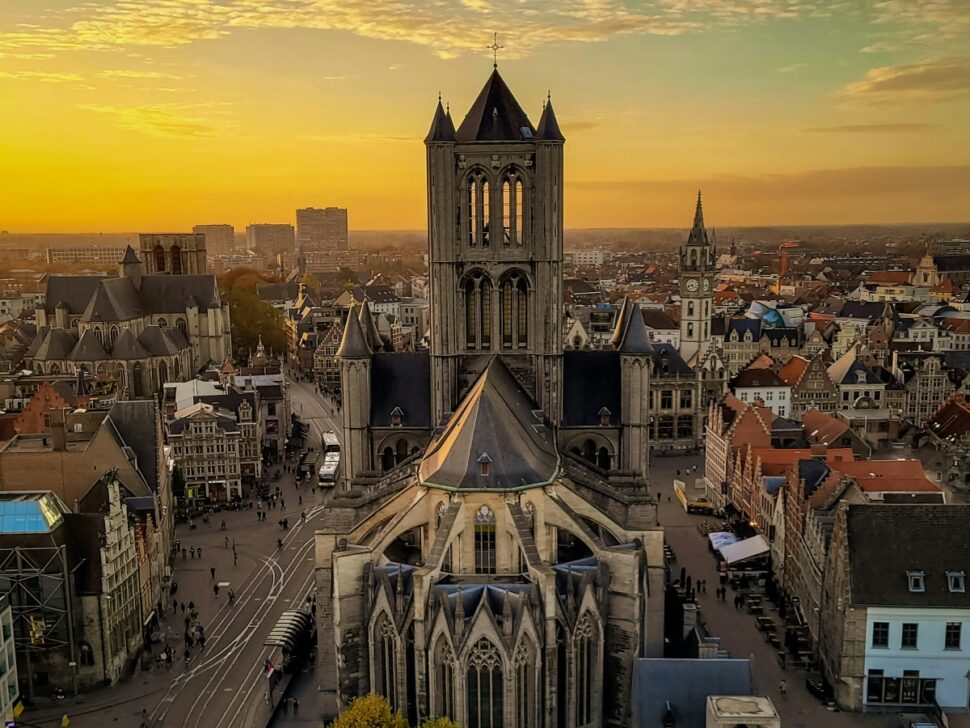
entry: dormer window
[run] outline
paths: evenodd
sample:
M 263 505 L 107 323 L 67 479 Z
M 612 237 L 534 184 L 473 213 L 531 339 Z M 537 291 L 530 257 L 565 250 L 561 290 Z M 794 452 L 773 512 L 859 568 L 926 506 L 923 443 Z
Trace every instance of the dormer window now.
M 598 411 L 599 423 L 601 427 L 608 427 L 610 424 L 610 420 L 612 413 L 608 408 L 604 406 Z
M 856 373 L 857 379 L 857 383 L 862 384 L 866 383 L 866 375 L 865 371 L 857 371 Z
M 390 423 L 392 427 L 398 427 L 402 426 L 403 412 L 400 407 L 395 407 L 390 414 Z
M 925 572 L 921 571 L 908 571 L 907 573 L 909 584 L 909 591 L 913 593 L 918 593 L 925 592 Z
M 480 476 L 489 476 L 489 467 L 492 462 L 491 458 L 487 452 L 483 452 L 479 457 L 477 461 L 480 467 Z
M 966 589 L 965 584 L 965 572 L 961 571 L 948 571 L 947 576 L 948 588 L 951 593 L 965 593 Z

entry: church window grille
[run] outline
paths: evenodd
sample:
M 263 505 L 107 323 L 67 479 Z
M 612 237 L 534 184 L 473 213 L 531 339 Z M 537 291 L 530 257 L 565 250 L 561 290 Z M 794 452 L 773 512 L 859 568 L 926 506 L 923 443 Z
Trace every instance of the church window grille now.
M 187 326 L 186 322 L 184 318 L 177 318 L 175 324 L 178 329 L 179 329 L 184 336 L 187 336 Z
M 470 349 L 491 349 L 492 309 L 492 285 L 488 278 L 479 272 L 469 278 L 464 286 L 465 324 L 466 347 Z
M 524 242 L 524 227 L 523 220 L 524 198 L 524 187 L 523 182 L 518 172 L 512 171 L 504 176 L 501 187 L 502 201 L 502 222 L 503 242 L 504 246 L 522 246 Z
M 165 251 L 161 245 L 156 245 L 153 250 L 153 254 L 155 263 L 155 272 L 163 272 L 166 270 Z
M 694 302 L 692 301 L 688 301 L 688 316 L 693 316 L 694 314 Z
M 374 658 L 376 675 L 375 682 L 377 693 L 387 699 L 393 710 L 397 710 L 396 689 L 395 635 L 393 626 L 385 614 L 380 616 L 375 631 L 375 653 Z
M 582 457 L 589 462 L 595 462 L 595 456 L 596 452 L 595 443 L 591 440 L 586 440 L 583 444 L 582 453 Z
M 157 326 L 160 328 L 165 328 L 168 326 L 166 318 L 160 317 L 157 322 Z
M 100 344 L 104 345 L 104 337 L 102 329 L 99 327 L 94 329 L 94 334 Z
M 575 681 L 576 697 L 576 726 L 583 726 L 592 723 L 594 716 L 594 682 L 597 675 L 597 649 L 594 625 L 588 613 L 579 621 L 574 638 Z
M 394 451 L 390 446 L 383 449 L 381 460 L 383 472 L 387 472 L 393 469 L 395 460 Z
M 435 654 L 436 677 L 435 692 L 435 715 L 444 717 L 455 718 L 454 656 L 450 647 L 444 638 L 440 638 Z
M 408 458 L 408 448 L 406 440 L 402 439 L 399 439 L 396 444 L 396 463 L 399 464 Z
M 170 253 L 172 264 L 172 274 L 180 274 L 183 272 L 181 250 L 179 246 L 175 245 L 170 249 Z
M 486 349 L 491 348 L 491 334 L 492 316 L 491 312 L 492 300 L 492 286 L 487 278 L 482 280 L 479 292 L 481 304 L 481 313 L 479 322 L 480 328 L 480 333 L 479 333 L 481 348 Z
M 502 323 L 502 347 L 507 349 L 528 347 L 528 322 L 529 318 L 528 285 L 525 277 L 516 271 L 506 278 L 502 284 L 501 289 Z
M 694 326 L 693 322 L 688 322 L 687 327 L 687 333 L 688 337 L 693 337 L 694 335 Z
M 135 397 L 140 397 L 144 396 L 143 368 L 141 363 L 134 363 L 132 374 L 133 378 L 133 393 Z
M 499 652 L 489 640 L 482 638 L 476 643 L 467 660 L 466 683 L 466 697 L 468 709 L 466 728 L 502 728 L 504 724 L 504 686 L 502 661 Z
M 113 347 L 116 341 L 119 334 L 119 328 L 116 326 L 111 326 L 109 332 L 109 345 Z
M 487 505 L 483 505 L 476 515 L 474 532 L 475 544 L 475 572 L 479 574 L 496 574 L 496 524 L 494 512 Z
M 515 243 L 519 246 L 525 245 L 524 232 L 524 186 L 521 179 L 517 179 L 513 188 L 515 201 L 514 210 L 514 218 L 515 222 L 513 229 Z
M 60 375 L 61 371 L 60 365 L 55 362 L 50 365 L 49 373 L 53 375 Z
M 535 712 L 537 703 L 535 687 L 535 677 L 536 671 L 534 653 L 531 643 L 528 639 L 523 639 L 516 651 L 514 659 L 515 675 L 515 692 L 516 720 L 515 725 L 519 728 L 534 728 L 537 724 Z
M 610 461 L 611 461 L 609 449 L 605 447 L 600 447 L 597 453 L 597 466 L 603 470 L 610 470 Z

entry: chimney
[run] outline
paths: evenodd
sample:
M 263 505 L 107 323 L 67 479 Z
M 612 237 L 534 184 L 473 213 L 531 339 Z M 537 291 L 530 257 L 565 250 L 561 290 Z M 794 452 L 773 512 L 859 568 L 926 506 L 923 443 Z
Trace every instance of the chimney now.
M 51 435 L 53 450 L 58 452 L 62 452 L 66 450 L 66 423 L 62 423 L 58 425 L 56 423 L 51 429 Z

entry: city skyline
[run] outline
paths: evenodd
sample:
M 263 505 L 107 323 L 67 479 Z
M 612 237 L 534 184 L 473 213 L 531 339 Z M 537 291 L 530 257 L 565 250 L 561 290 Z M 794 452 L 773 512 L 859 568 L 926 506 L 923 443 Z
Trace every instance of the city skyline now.
M 566 227 L 686 227 L 697 188 L 703 187 L 708 218 L 718 226 L 928 222 L 961 222 L 970 192 L 970 134 L 959 121 L 970 111 L 970 60 L 962 44 L 970 19 L 959 1 L 854 3 L 758 0 L 682 3 L 660 0 L 633 9 L 615 3 L 569 2 L 539 7 L 471 0 L 438 6 L 435 15 L 422 3 L 370 3 L 143 0 L 115 3 L 13 0 L 0 11 L 0 127 L 7 170 L 0 185 L 5 201 L 0 227 L 15 232 L 119 231 L 190 228 L 201 221 L 229 222 L 239 230 L 260 220 L 292 223 L 297 207 L 335 205 L 352 209 L 353 230 L 425 228 L 423 140 L 440 90 L 458 123 L 492 68 L 491 33 L 499 33 L 499 69 L 535 124 L 550 89 L 566 137 Z

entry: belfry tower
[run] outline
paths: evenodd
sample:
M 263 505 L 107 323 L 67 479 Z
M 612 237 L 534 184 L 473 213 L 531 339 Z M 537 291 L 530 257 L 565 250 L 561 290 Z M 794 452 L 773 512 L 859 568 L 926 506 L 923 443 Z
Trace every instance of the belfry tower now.
M 545 103 L 538 127 L 534 127 L 495 68 L 458 129 L 439 100 L 426 140 L 431 293 L 431 356 L 433 416 L 436 421 L 453 410 L 494 354 L 499 356 L 555 425 L 561 420 L 562 361 L 561 322 L 563 238 L 562 202 L 563 138 L 550 99 Z
M 711 320 L 713 313 L 713 280 L 716 272 L 715 268 L 716 254 L 704 225 L 701 196 L 698 192 L 694 221 L 685 245 L 680 247 L 679 278 L 679 291 L 681 299 L 681 328 L 680 353 L 684 360 L 693 365 L 708 351 L 711 335 Z

